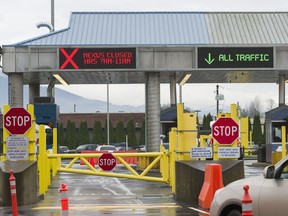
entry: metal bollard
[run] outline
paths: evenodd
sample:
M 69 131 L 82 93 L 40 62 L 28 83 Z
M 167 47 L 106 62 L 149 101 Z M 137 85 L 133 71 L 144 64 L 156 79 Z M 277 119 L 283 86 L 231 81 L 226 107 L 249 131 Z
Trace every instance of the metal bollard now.
M 64 216 L 68 216 L 69 214 L 68 196 L 67 195 L 68 187 L 67 189 L 66 184 L 62 183 L 64 184 L 61 184 L 61 189 L 60 187 L 59 192 L 61 194 L 61 198 L 62 214 Z
M 252 205 L 252 200 L 251 198 L 248 189 L 249 191 L 249 187 L 248 185 L 244 185 L 243 188 L 244 192 L 245 190 L 244 195 L 242 201 L 242 216 L 253 216 Z
M 14 216 L 18 216 L 18 207 L 17 202 L 16 185 L 16 180 L 13 174 L 13 172 L 14 171 L 10 170 L 10 177 L 9 179 L 10 183 L 11 197 L 12 211 L 12 215 Z

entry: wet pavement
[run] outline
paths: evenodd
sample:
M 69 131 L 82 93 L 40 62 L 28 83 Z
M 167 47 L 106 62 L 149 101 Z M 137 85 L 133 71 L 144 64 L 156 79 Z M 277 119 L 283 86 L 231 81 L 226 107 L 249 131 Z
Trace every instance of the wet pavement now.
M 198 212 L 196 206 L 187 206 L 182 203 L 177 203 L 174 199 L 171 189 L 167 184 L 163 183 L 151 182 L 118 178 L 76 174 L 70 173 L 58 173 L 56 178 L 53 179 L 48 191 L 45 195 L 44 200 L 32 205 L 18 207 L 19 215 L 26 215 L 33 216 L 44 215 L 51 216 L 62 215 L 60 196 L 58 191 L 61 184 L 64 183 L 68 186 L 69 215 L 79 215 L 83 216 L 98 215 L 115 215 L 120 216 L 135 215 L 152 216 L 163 215 L 167 216 L 206 215 Z M 245 178 L 261 174 L 264 166 L 255 166 L 256 161 L 248 159 L 245 163 Z M 12 215 L 11 211 L 11 207 L 2 207 L 0 210 L 0 215 Z M 116 171 L 125 173 L 127 171 L 117 166 Z M 85 166 L 75 165 L 82 169 L 85 169 Z

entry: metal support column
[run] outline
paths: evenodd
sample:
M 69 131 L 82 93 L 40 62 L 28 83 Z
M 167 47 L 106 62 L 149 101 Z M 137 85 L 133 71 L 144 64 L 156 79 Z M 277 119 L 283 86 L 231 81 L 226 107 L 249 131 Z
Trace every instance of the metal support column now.
M 9 81 L 8 90 L 8 96 L 9 94 L 8 102 L 11 108 L 12 107 L 23 107 L 23 74 L 21 73 L 10 73 L 8 77 Z
M 285 75 L 279 75 L 279 106 L 282 105 L 286 104 L 285 103 Z
M 29 84 L 29 104 L 34 104 L 34 100 L 36 97 L 40 97 L 40 84 Z
M 175 72 L 174 74 L 169 76 L 170 86 L 170 106 L 175 105 L 176 105 L 177 101 L 176 100 L 177 95 L 176 97 L 176 79 Z
M 146 75 L 145 95 L 146 101 L 145 105 L 146 107 L 146 125 L 145 123 L 146 131 L 146 150 L 150 152 L 159 152 L 160 150 L 160 73 L 158 72 L 147 72 Z
M 54 104 L 55 100 L 55 77 L 51 76 L 50 75 L 50 80 L 49 84 L 47 88 L 47 97 L 51 98 L 51 100 Z

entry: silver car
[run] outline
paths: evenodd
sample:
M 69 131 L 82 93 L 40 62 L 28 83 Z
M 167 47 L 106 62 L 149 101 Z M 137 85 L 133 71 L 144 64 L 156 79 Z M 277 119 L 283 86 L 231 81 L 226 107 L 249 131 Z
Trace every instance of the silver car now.
M 229 184 L 223 188 L 217 190 L 214 197 L 210 207 L 210 216 L 242 216 L 242 205 L 241 201 L 243 198 L 244 193 L 243 186 L 245 185 L 249 185 L 249 193 L 252 199 L 253 216 L 269 216 L 273 215 L 278 216 L 287 216 L 288 214 L 288 156 L 286 156 L 275 165 L 271 165 L 266 167 L 263 171 L 263 175 L 258 176 L 244 179 L 238 180 Z

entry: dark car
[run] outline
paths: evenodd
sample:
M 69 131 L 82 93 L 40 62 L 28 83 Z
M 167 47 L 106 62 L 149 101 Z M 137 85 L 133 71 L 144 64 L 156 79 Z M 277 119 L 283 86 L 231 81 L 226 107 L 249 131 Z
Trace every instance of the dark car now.
M 69 150 L 67 146 L 59 146 L 59 154 L 68 153 Z
M 69 150 L 68 153 L 81 153 L 81 152 L 86 150 L 95 151 L 98 146 L 97 144 L 84 144 L 79 146 L 75 149 Z

